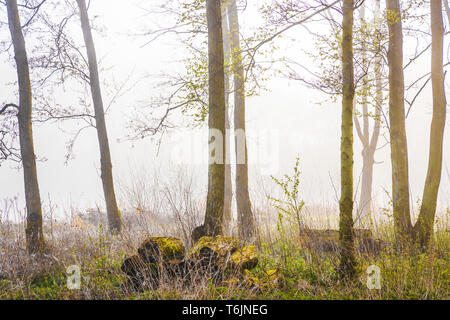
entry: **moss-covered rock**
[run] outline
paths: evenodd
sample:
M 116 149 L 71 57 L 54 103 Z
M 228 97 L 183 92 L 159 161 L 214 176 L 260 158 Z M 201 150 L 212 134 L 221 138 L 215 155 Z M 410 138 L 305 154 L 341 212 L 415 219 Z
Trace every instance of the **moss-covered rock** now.
M 161 260 L 165 262 L 173 260 L 177 260 L 181 261 L 184 257 L 185 249 L 183 242 L 181 240 L 174 237 L 152 237 L 143 241 L 138 249 L 138 253 L 141 258 L 147 263 L 155 263 Z
M 187 254 L 187 258 L 192 259 L 199 259 L 212 252 L 214 252 L 218 260 L 228 259 L 238 248 L 238 241 L 235 239 L 218 235 L 219 236 L 213 237 L 206 236 L 199 239 L 189 250 Z
M 241 248 L 240 248 L 234 252 L 231 256 L 231 261 L 233 265 L 234 266 L 242 270 L 247 269 L 252 269 L 256 267 L 258 263 L 258 253 L 256 249 L 256 246 L 246 246 Z
M 160 273 L 158 269 L 158 265 L 155 263 L 147 263 L 138 255 L 134 255 L 126 259 L 125 259 L 121 266 L 121 270 L 129 277 L 128 281 L 123 285 L 124 289 L 135 291 L 139 291 L 145 287 L 152 288 L 156 288 L 159 284 Z
M 150 286 L 152 288 L 158 287 L 162 281 L 181 281 L 185 284 L 191 284 L 205 279 L 219 285 L 223 281 L 232 277 L 241 278 L 244 270 L 254 268 L 258 262 L 256 247 L 252 246 L 240 247 L 236 239 L 220 236 L 212 237 L 204 236 L 191 247 L 185 256 L 185 249 L 183 244 L 179 239 L 171 237 L 154 237 L 146 239 L 138 248 L 138 254 L 125 259 L 121 267 L 122 271 L 127 274 L 129 278 L 125 286 L 139 291 Z

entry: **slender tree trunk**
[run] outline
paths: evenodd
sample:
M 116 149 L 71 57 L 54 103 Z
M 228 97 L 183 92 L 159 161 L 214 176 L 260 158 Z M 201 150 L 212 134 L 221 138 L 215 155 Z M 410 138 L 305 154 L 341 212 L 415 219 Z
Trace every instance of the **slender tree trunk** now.
M 355 125 L 363 147 L 362 153 L 363 163 L 360 198 L 358 212 L 358 223 L 360 227 L 364 227 L 370 217 L 373 207 L 372 199 L 373 177 L 373 170 L 375 162 L 374 157 L 378 142 L 380 131 L 380 119 L 383 97 L 382 92 L 381 71 L 381 53 L 375 59 L 375 64 L 374 68 L 376 81 L 376 95 L 375 100 L 376 104 L 375 117 L 373 120 L 374 126 L 371 138 L 370 138 L 368 104 L 368 98 L 370 91 L 368 84 L 368 76 L 364 76 L 363 83 L 364 88 L 363 91 L 363 129 L 360 128 L 359 119 L 355 116 Z M 378 23 L 380 8 L 380 0 L 376 0 L 375 18 L 374 24 Z M 362 23 L 365 23 L 365 2 L 360 6 L 360 16 Z M 363 54 L 363 62 L 369 71 L 370 68 L 369 63 L 365 54 Z
M 342 67 L 343 85 L 341 137 L 341 188 L 340 211 L 340 220 L 339 224 L 340 232 L 340 246 L 341 250 L 340 265 L 340 272 L 341 276 L 351 278 L 355 276 L 355 269 L 356 263 L 354 251 L 353 226 L 353 134 L 354 78 L 353 55 L 353 22 L 354 0 L 344 0 L 343 5 L 343 23 L 342 52 Z
M 360 225 L 362 226 L 366 217 L 370 214 L 371 208 L 372 186 L 373 162 L 373 154 L 370 150 L 369 139 L 370 135 L 369 128 L 368 101 L 369 90 L 368 85 L 368 74 L 366 74 L 363 79 L 363 88 L 362 97 L 363 95 L 362 110 L 363 126 L 361 139 L 363 146 L 362 156 L 363 158 L 363 167 L 361 183 L 361 188 L 358 217 Z M 360 9 L 360 16 L 361 24 L 365 24 L 365 3 L 362 3 Z M 367 60 L 367 55 L 363 52 L 362 61 L 363 67 L 369 69 L 369 64 Z M 356 119 L 356 122 L 359 126 L 359 120 Z
M 421 248 L 426 248 L 433 232 L 434 221 L 435 217 L 438 193 L 442 171 L 443 147 L 443 141 L 446 116 L 446 102 L 444 82 L 443 59 L 443 43 L 444 33 L 442 13 L 442 4 L 441 0 L 430 0 L 431 14 L 432 46 L 432 67 L 431 72 L 433 99 L 433 114 L 431 126 L 429 156 L 428 169 L 424 189 L 421 208 L 417 223 L 414 227 L 415 236 Z
M 235 141 L 236 157 L 236 197 L 238 217 L 239 238 L 244 241 L 253 241 L 256 236 L 256 226 L 253 215 L 249 193 L 248 182 L 248 161 L 246 141 L 245 104 L 245 78 L 240 44 L 239 21 L 236 0 L 231 0 L 228 7 L 229 25 L 231 34 L 232 68 L 234 75 L 234 126 L 236 137 Z
M 121 231 L 121 221 L 120 212 L 117 205 L 113 181 L 111 157 L 105 120 L 103 102 L 101 92 L 98 66 L 95 48 L 90 25 L 86 5 L 85 0 L 77 0 L 78 6 L 80 11 L 81 25 L 88 56 L 89 71 L 91 92 L 94 106 L 96 126 L 100 150 L 101 176 L 106 205 L 109 228 L 112 233 L 117 233 Z
M 364 146 L 362 153 L 363 165 L 361 181 L 361 189 L 358 213 L 359 215 L 360 226 L 363 227 L 367 221 L 366 221 L 370 216 L 371 211 L 372 213 L 372 196 L 373 174 L 374 158 L 374 154 L 370 148 Z
M 386 0 L 388 15 L 389 39 L 388 64 L 389 64 L 389 107 L 391 152 L 392 174 L 392 186 L 393 208 L 394 224 L 399 244 L 404 244 L 410 237 L 412 229 L 412 225 L 410 217 L 408 155 L 405 122 L 404 97 L 403 51 L 403 42 L 401 12 L 399 0 Z
M 223 222 L 224 230 L 224 234 L 230 235 L 232 224 L 232 198 L 233 194 L 232 190 L 231 159 L 230 138 L 231 126 L 229 116 L 230 105 L 229 101 L 230 91 L 230 65 L 231 59 L 230 42 L 230 35 L 227 14 L 227 8 L 226 6 L 222 8 L 222 20 L 224 52 L 225 78 L 225 122 L 226 130 L 225 141 L 226 145 L 225 168 L 225 186 Z
M 204 228 L 203 232 L 208 235 L 217 235 L 223 233 L 222 222 L 223 222 L 224 200 L 225 174 L 225 168 L 223 158 L 225 154 L 225 143 L 223 143 L 223 139 L 225 131 L 225 94 L 224 71 L 224 58 L 223 41 L 221 17 L 221 6 L 220 1 L 212 0 L 207 0 L 206 4 L 207 12 L 208 36 L 209 107 L 209 118 L 208 122 L 210 133 L 210 139 L 209 144 L 215 146 L 213 150 L 210 149 L 210 159 L 208 173 L 208 190 Z M 217 161 L 212 160 L 214 157 Z
M 40 195 L 37 177 L 36 160 L 34 149 L 31 117 L 32 119 L 32 98 L 29 68 L 25 42 L 22 30 L 17 4 L 17 0 L 6 0 L 8 16 L 8 20 L 14 51 L 18 77 L 19 91 L 19 98 L 20 102 L 18 115 L 20 147 L 24 176 L 24 182 L 27 213 L 26 238 L 27 249 L 31 253 L 37 253 L 45 250 L 45 243 L 43 233 L 42 212 Z
M 447 19 L 450 24 L 450 9 L 449 5 L 448 0 L 443 0 L 443 2 L 447 18 Z

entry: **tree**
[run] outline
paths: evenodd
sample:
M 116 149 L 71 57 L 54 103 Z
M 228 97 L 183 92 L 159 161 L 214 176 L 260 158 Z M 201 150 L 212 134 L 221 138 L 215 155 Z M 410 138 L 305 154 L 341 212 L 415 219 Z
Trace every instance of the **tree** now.
M 443 141 L 446 116 L 446 102 L 444 82 L 443 57 L 443 46 L 444 32 L 442 12 L 442 4 L 441 0 L 430 0 L 432 43 L 431 72 L 433 103 L 433 113 L 431 126 L 428 169 L 423 194 L 422 202 L 418 219 L 414 227 L 414 235 L 421 248 L 426 247 L 433 232 L 433 226 L 436 210 L 436 206 L 442 171 L 443 147 Z
M 229 114 L 230 112 L 230 72 L 231 52 L 230 48 L 231 38 L 228 21 L 228 17 L 227 6 L 222 6 L 222 20 L 223 38 L 225 78 L 225 119 L 226 133 L 224 137 L 226 150 L 225 161 L 225 189 L 224 202 L 223 225 L 225 234 L 230 234 L 233 220 L 232 213 L 232 199 L 233 195 L 232 184 L 232 170 L 231 161 L 230 138 L 231 126 Z
M 383 104 L 382 79 L 381 69 L 382 65 L 382 58 L 379 47 L 374 61 L 375 81 L 375 112 L 373 122 L 373 130 L 371 135 L 369 122 L 370 116 L 368 108 L 368 100 L 370 93 L 370 88 L 368 74 L 370 63 L 367 58 L 366 52 L 363 52 L 362 61 L 363 68 L 367 70 L 365 75 L 362 80 L 362 128 L 360 124 L 359 118 L 355 116 L 355 128 L 363 147 L 362 154 L 363 164 L 361 182 L 361 188 L 358 213 L 360 224 L 363 225 L 367 217 L 369 217 L 372 209 L 372 202 L 373 170 L 375 162 L 374 157 L 377 147 L 380 134 L 381 124 L 381 112 Z M 379 29 L 379 25 L 378 21 L 380 9 L 380 0 L 376 0 L 376 9 L 374 20 L 374 25 Z M 366 26 L 365 15 L 366 2 L 360 6 L 360 18 L 362 26 Z M 376 34 L 381 34 L 381 31 L 377 30 Z
M 117 205 L 113 181 L 111 157 L 110 152 L 107 132 L 104 111 L 103 102 L 101 92 L 97 58 L 86 6 L 85 0 L 77 0 L 80 13 L 81 23 L 82 30 L 87 52 L 89 69 L 89 80 L 94 107 L 95 119 L 100 151 L 101 176 L 106 205 L 109 228 L 112 233 L 121 232 L 121 221 L 120 212 Z
M 30 253 L 37 253 L 45 250 L 45 243 L 43 233 L 42 212 L 36 165 L 36 158 L 34 149 L 31 118 L 32 114 L 32 95 L 30 81 L 30 74 L 26 46 L 19 14 L 17 0 L 7 0 L 6 4 L 8 15 L 8 21 L 15 57 L 17 68 L 19 91 L 19 106 L 12 104 L 6 105 L 3 110 L 10 106 L 18 109 L 18 114 L 20 150 L 20 154 L 23 167 L 26 205 L 27 210 L 26 237 L 27 248 Z
M 246 97 L 245 90 L 245 78 L 241 52 L 238 13 L 236 0 L 230 0 L 228 7 L 228 14 L 231 37 L 232 66 L 234 85 L 234 121 L 235 139 L 236 161 L 236 196 L 238 215 L 238 226 L 239 238 L 245 241 L 250 240 L 256 236 L 256 227 L 252 211 L 249 193 L 248 182 L 248 161 L 246 141 L 245 101 Z
M 351 277 L 355 275 L 355 267 L 356 263 L 354 251 L 353 216 L 353 114 L 354 84 L 353 49 L 353 22 L 354 0 L 344 0 L 343 5 L 343 21 L 342 26 L 343 30 L 342 41 L 342 73 L 343 83 L 341 137 L 341 191 L 340 208 L 339 233 L 341 253 L 339 270 L 342 277 Z
M 208 58 L 209 90 L 209 116 L 208 120 L 210 153 L 209 154 L 208 181 L 208 190 L 205 219 L 203 225 L 205 234 L 210 235 L 215 235 L 222 234 L 222 227 L 224 200 L 225 172 L 225 168 L 223 158 L 225 154 L 225 144 L 223 140 L 225 129 L 225 94 L 224 71 L 224 56 L 223 43 L 222 24 L 221 20 L 222 14 L 220 1 L 212 0 L 207 0 L 206 7 L 208 31 Z
M 399 0 L 386 0 L 389 35 L 388 64 L 389 66 L 389 110 L 390 132 L 391 155 L 392 171 L 392 188 L 393 206 L 394 226 L 400 243 L 405 241 L 410 237 L 412 229 L 412 225 L 410 217 L 408 161 L 407 142 L 405 124 L 404 91 L 403 52 L 403 47 L 402 20 Z

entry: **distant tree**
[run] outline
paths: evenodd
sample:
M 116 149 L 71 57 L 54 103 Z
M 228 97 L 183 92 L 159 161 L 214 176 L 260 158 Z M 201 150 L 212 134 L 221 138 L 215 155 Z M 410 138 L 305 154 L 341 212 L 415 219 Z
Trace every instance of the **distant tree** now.
M 101 92 L 97 58 L 86 6 L 85 0 L 76 0 L 80 11 L 81 25 L 87 52 L 89 69 L 89 80 L 94 107 L 96 126 L 100 150 L 101 176 L 106 205 L 109 227 L 110 231 L 114 233 L 121 231 L 121 221 L 120 212 L 118 208 L 114 188 L 111 158 L 105 119 L 103 103 Z
M 30 81 L 30 74 L 26 46 L 19 14 L 17 0 L 6 0 L 9 27 L 14 51 L 17 70 L 19 90 L 19 105 L 11 104 L 4 105 L 0 113 L 10 107 L 18 109 L 17 115 L 19 127 L 20 155 L 23 167 L 26 204 L 27 211 L 26 234 L 26 238 L 27 248 L 30 253 L 37 253 L 45 250 L 45 243 L 43 233 L 43 227 L 41 201 L 37 176 L 36 159 L 34 149 L 32 127 L 31 119 L 32 115 L 32 95 Z
M 375 1 L 376 8 L 375 9 L 374 24 L 376 37 L 367 37 L 367 33 L 362 32 L 363 43 L 366 48 L 363 49 L 361 65 L 366 72 L 362 80 L 362 100 L 361 107 L 362 127 L 355 111 L 355 125 L 356 131 L 363 148 L 362 153 L 363 166 L 362 170 L 360 200 L 359 201 L 358 216 L 359 224 L 363 226 L 366 221 L 370 216 L 372 210 L 373 184 L 373 172 L 375 161 L 375 155 L 378 145 L 381 127 L 381 111 L 383 107 L 382 68 L 381 39 L 379 38 L 382 33 L 378 19 L 380 15 L 380 0 Z M 370 61 L 365 50 L 371 46 L 365 41 L 372 41 L 376 38 L 373 45 L 375 50 L 374 66 L 375 80 L 375 113 L 369 113 L 370 80 L 369 77 Z M 363 30 L 370 29 L 369 25 L 366 21 L 366 1 L 360 5 L 360 19 Z M 370 118 L 373 118 L 373 128 L 372 133 L 370 133 Z
M 353 120 L 354 78 L 353 53 L 353 24 L 354 0 L 343 0 L 342 45 L 342 77 L 343 81 L 342 96 L 341 153 L 341 193 L 340 206 L 339 233 L 341 253 L 339 270 L 342 277 L 354 277 L 356 273 L 355 267 L 356 263 L 354 248 L 353 217 Z
M 223 222 L 224 232 L 227 236 L 231 234 L 231 229 L 233 224 L 232 207 L 233 190 L 232 187 L 232 171 L 231 158 L 230 141 L 231 135 L 230 106 L 230 93 L 231 89 L 230 84 L 230 75 L 231 53 L 230 47 L 231 41 L 231 36 L 229 28 L 227 6 L 222 6 L 222 18 L 223 40 L 224 55 L 225 91 L 225 120 L 226 134 L 224 137 L 226 146 L 225 163 L 225 188 Z
M 431 74 L 433 101 L 433 115 L 431 125 L 430 139 L 428 168 L 418 220 L 414 226 L 414 235 L 418 243 L 421 248 L 426 248 L 433 233 L 433 229 L 436 211 L 437 198 L 442 174 L 443 146 L 443 141 L 446 118 L 446 102 L 444 82 L 443 49 L 444 32 L 442 12 L 442 4 L 441 0 L 430 0 L 432 41 Z M 445 1 L 448 9 L 447 0 Z
M 242 55 L 241 51 L 238 13 L 236 0 L 230 0 L 228 7 L 228 16 L 231 35 L 232 68 L 234 83 L 234 121 L 235 137 L 236 159 L 236 198 L 238 214 L 238 226 L 239 238 L 245 241 L 253 239 L 256 235 L 256 226 L 253 215 L 249 193 L 248 180 L 248 161 L 247 148 L 245 111 L 246 103 L 244 67 L 242 61 Z

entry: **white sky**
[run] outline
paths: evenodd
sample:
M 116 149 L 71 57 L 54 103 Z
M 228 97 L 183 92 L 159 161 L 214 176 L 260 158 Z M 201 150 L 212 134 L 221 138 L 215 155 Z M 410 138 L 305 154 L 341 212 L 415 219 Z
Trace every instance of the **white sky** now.
M 330 176 L 337 188 L 339 184 L 340 102 L 317 105 L 328 97 L 304 87 L 301 83 L 284 79 L 274 78 L 265 85 L 271 90 L 247 101 L 247 123 L 249 134 L 249 156 L 251 177 L 272 175 L 279 176 L 292 171 L 296 156 L 300 154 L 303 176 L 303 197 L 307 204 L 336 204 Z M 65 146 L 69 135 L 60 130 L 72 131 L 77 125 L 66 122 L 58 124 L 34 126 L 35 150 L 38 156 L 45 157 L 47 161 L 38 163 L 38 175 L 42 199 L 45 206 L 49 198 L 63 210 L 72 205 L 82 209 L 101 204 L 103 195 L 99 171 L 99 158 L 97 137 L 94 128 L 85 131 L 76 144 L 74 151 L 76 158 L 64 165 Z M 110 69 L 100 76 L 110 79 L 123 80 L 134 70 L 133 78 L 139 79 L 145 74 L 158 74 L 162 71 L 177 69 L 177 64 L 174 60 L 183 55 L 183 51 L 167 38 L 144 47 L 145 39 L 128 36 L 139 31 L 145 26 L 145 19 L 157 19 L 145 16 L 137 4 L 147 1 L 119 1 L 96 0 L 91 3 L 90 16 L 98 16 L 97 23 L 105 28 L 103 36 L 95 35 L 97 54 Z M 107 119 L 116 186 L 125 183 L 132 174 L 141 174 L 144 167 L 149 173 L 158 168 L 166 175 L 176 164 L 188 164 L 199 173 L 198 182 L 206 187 L 206 166 L 207 156 L 204 143 L 184 131 L 182 143 L 178 140 L 179 134 L 165 139 L 157 156 L 157 144 L 149 139 L 135 142 L 117 142 L 124 137 L 126 118 L 133 106 L 139 101 L 158 93 L 151 81 L 142 81 L 116 103 Z M 408 144 L 410 159 L 410 180 L 413 203 L 421 197 L 427 168 L 429 139 L 429 128 L 432 106 L 430 85 L 417 102 L 407 121 Z M 22 172 L 13 168 L 15 164 L 8 162 L 0 166 L 0 200 L 18 196 L 23 206 L 23 179 Z M 390 173 L 389 146 L 376 153 L 376 160 L 382 163 L 375 166 L 374 177 L 374 196 L 380 205 L 387 204 L 383 189 L 390 190 L 391 180 Z M 280 41 L 280 46 L 290 58 L 306 59 L 300 48 L 313 45 L 305 31 L 300 27 L 290 31 L 290 36 L 299 38 L 294 42 Z M 450 128 L 446 129 L 445 139 L 443 175 L 439 198 L 441 208 L 450 207 L 450 184 L 446 169 L 450 170 Z M 15 101 L 14 92 L 7 84 L 17 78 L 10 61 L 0 66 L 0 82 L 1 102 Z M 261 136 L 266 132 L 277 133 L 269 154 L 264 156 L 264 144 L 259 140 L 259 151 L 255 132 Z M 178 160 L 174 155 L 188 141 L 197 143 L 190 157 L 185 156 Z M 361 169 L 360 144 L 355 134 L 355 181 L 359 177 Z M 430 68 L 428 55 L 407 76 L 421 75 Z M 255 15 L 250 10 L 241 18 L 244 32 L 255 24 Z M 77 97 L 68 90 L 61 103 L 76 103 Z M 272 160 L 271 165 L 266 164 L 267 156 Z M 251 187 L 257 188 L 255 181 L 250 181 Z M 110 99 L 104 91 L 104 100 Z M 6 19 L 3 9 L 1 19 Z M 385 141 L 380 137 L 380 146 Z M 117 191 L 121 199 L 120 187 Z M 205 137 L 205 131 L 199 133 Z M 5 35 L 4 29 L 0 34 Z

